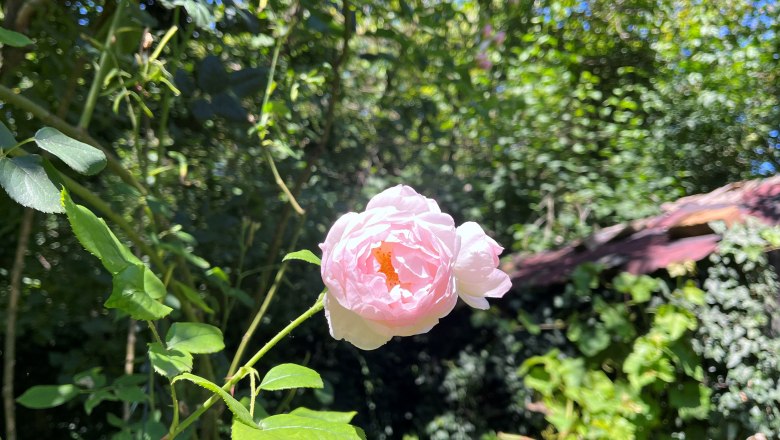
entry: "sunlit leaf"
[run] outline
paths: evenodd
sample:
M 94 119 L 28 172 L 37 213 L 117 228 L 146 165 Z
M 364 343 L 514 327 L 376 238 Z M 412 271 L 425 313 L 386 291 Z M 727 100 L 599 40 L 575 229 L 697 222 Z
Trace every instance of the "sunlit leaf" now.
M 157 373 L 170 378 L 175 377 L 182 373 L 192 371 L 193 361 L 192 355 L 184 351 L 173 349 L 166 349 L 159 343 L 149 343 L 149 355 L 153 368 Z
M 321 265 L 321 259 L 312 252 L 305 249 L 289 253 L 283 257 L 282 261 L 293 260 L 300 260 L 308 262 L 317 265 Z
M 183 350 L 192 353 L 213 353 L 221 351 L 224 347 L 223 337 L 222 332 L 218 328 L 208 324 L 198 323 L 183 323 L 179 322 L 171 325 L 166 337 L 166 343 L 169 349 L 174 349 Z
M 24 206 L 48 213 L 59 213 L 64 211 L 59 201 L 59 191 L 51 181 L 42 165 L 40 155 L 27 155 L 13 158 L 4 157 L 0 158 L 0 184 L 14 201 Z
M 83 206 L 75 204 L 67 192 L 62 190 L 62 203 L 65 208 L 68 219 L 75 234 L 81 244 L 91 253 L 100 259 L 104 266 L 113 276 L 113 291 L 104 305 L 108 308 L 118 308 L 135 319 L 144 320 L 153 320 L 162 318 L 171 312 L 171 308 L 158 302 L 166 296 L 165 287 L 156 275 L 137 258 L 132 253 L 129 248 L 122 244 L 108 227 L 105 222 Z
M 292 440 L 356 440 L 365 439 L 365 435 L 360 429 L 348 424 L 328 421 L 314 418 L 285 414 L 272 416 L 264 419 L 260 423 L 260 428 L 263 432 L 276 435 L 283 439 Z
M 106 164 L 106 155 L 100 150 L 87 144 L 71 138 L 52 127 L 46 127 L 37 131 L 35 135 L 35 141 L 39 147 L 51 153 L 59 158 L 74 170 L 82 174 L 89 175 L 96 174 L 104 168 Z
M 331 411 L 318 411 L 303 407 L 298 407 L 289 414 L 304 417 L 313 418 L 331 422 L 342 423 L 348 423 L 357 415 L 356 411 L 345 412 Z
M 309 368 L 290 363 L 286 363 L 274 367 L 267 372 L 260 385 L 260 389 L 267 390 L 278 390 L 303 387 L 308 388 L 322 388 L 323 384 L 322 380 L 317 372 Z

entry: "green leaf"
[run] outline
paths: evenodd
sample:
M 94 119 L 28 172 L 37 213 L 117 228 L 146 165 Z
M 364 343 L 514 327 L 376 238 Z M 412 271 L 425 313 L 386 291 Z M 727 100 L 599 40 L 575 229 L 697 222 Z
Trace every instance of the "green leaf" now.
M 101 372 L 103 367 L 94 367 L 92 368 L 73 375 L 73 383 L 81 387 L 92 390 L 102 388 L 106 383 L 106 377 Z
M 571 342 L 575 342 L 580 350 L 585 356 L 590 357 L 594 356 L 608 347 L 611 342 L 611 336 L 603 324 L 600 321 L 593 325 L 588 324 L 576 319 L 570 320 L 567 336 Z
M 72 384 L 64 385 L 42 385 L 34 386 L 26 391 L 16 399 L 19 404 L 28 408 L 35 409 L 52 408 L 63 404 L 72 399 L 79 394 L 79 390 L 77 386 Z
M 59 192 L 46 173 L 42 165 L 40 155 L 27 155 L 13 158 L 0 158 L 0 184 L 12 199 L 24 206 L 48 213 L 57 213 L 64 212 L 59 202 Z
M 27 46 L 33 44 L 33 41 L 23 34 L 0 27 L 0 43 L 11 46 L 16 47 L 22 47 Z
M 310 251 L 305 249 L 289 253 L 283 257 L 282 261 L 293 260 L 300 260 L 308 262 L 315 265 L 320 266 L 321 262 L 320 258 Z
M 173 323 L 166 336 L 166 342 L 169 349 L 176 349 L 198 354 L 205 353 L 213 353 L 221 351 L 224 347 L 223 337 L 222 332 L 218 328 L 208 324 L 196 323 Z
M 62 202 L 73 231 L 81 244 L 91 253 L 101 260 L 104 266 L 113 276 L 113 291 L 104 306 L 108 308 L 115 308 L 123 311 L 138 320 L 157 320 L 170 313 L 172 309 L 158 302 L 166 296 L 166 289 L 157 276 L 136 257 L 131 253 L 130 249 L 120 242 L 103 220 L 84 207 L 74 203 L 67 192 L 62 190 Z
M 523 362 L 518 370 L 518 375 L 523 376 L 525 385 L 539 392 L 544 396 L 548 396 L 561 384 L 560 369 L 559 350 L 555 349 L 542 356 L 536 356 L 528 358 Z
M 197 267 L 201 269 L 207 269 L 211 267 L 210 263 L 201 257 L 194 255 L 191 251 L 187 249 L 182 245 L 178 243 L 162 243 L 162 242 L 158 245 L 162 248 L 182 257 L 190 262 Z
M 110 389 L 101 389 L 89 395 L 84 404 L 84 408 L 86 413 L 90 415 L 94 408 L 104 401 L 114 401 L 118 400 L 117 398 Z
M 186 373 L 192 370 L 192 355 L 183 351 L 172 349 L 167 350 L 159 343 L 149 343 L 149 354 L 152 365 L 155 371 L 160 374 L 169 378 L 173 378 L 182 373 Z
M 298 416 L 318 419 L 331 422 L 342 423 L 348 423 L 357 415 L 356 411 L 345 412 L 329 411 L 318 411 L 303 407 L 298 407 L 289 414 Z
M 670 353 L 670 358 L 674 361 L 677 366 L 681 368 L 685 374 L 698 381 L 703 381 L 704 377 L 701 358 L 695 353 L 688 342 L 684 340 L 678 340 L 669 346 Z
M 698 402 L 692 403 L 691 396 L 675 403 L 679 403 L 683 400 L 689 405 L 679 407 L 679 413 L 682 420 L 696 419 L 705 420 L 709 417 L 711 404 L 710 401 L 712 390 L 708 387 L 698 383 L 686 383 L 682 392 L 694 394 L 698 398 Z M 670 392 L 670 402 L 675 407 L 674 398 L 674 392 Z M 695 392 L 690 391 L 690 387 L 697 387 Z
M 247 408 L 219 386 L 201 377 L 187 373 L 184 373 L 172 380 L 172 384 L 180 380 L 188 380 L 216 394 L 221 397 L 235 417 L 243 424 L 251 426 L 256 426 Z
M 355 427 L 345 423 L 332 422 L 314 418 L 298 416 L 287 414 L 273 416 L 263 419 L 260 423 L 260 430 L 265 433 L 277 436 L 272 438 L 280 438 L 288 440 L 354 440 L 365 439 L 365 435 L 362 431 Z
M 696 286 L 692 281 L 688 281 L 685 286 L 681 289 L 683 297 L 687 300 L 696 305 L 703 306 L 705 303 L 705 292 L 701 289 Z
M 533 317 L 525 311 L 521 309 L 518 313 L 517 319 L 524 329 L 528 331 L 530 334 L 535 336 L 541 334 L 541 327 L 537 324 L 533 322 Z
M 234 418 L 231 430 L 231 440 L 285 440 L 281 437 L 271 433 L 267 433 L 262 431 L 254 425 L 250 426 L 240 421 L 236 418 Z
M 289 363 L 285 363 L 277 366 L 271 369 L 264 377 L 259 387 L 261 389 L 270 391 L 297 388 L 323 388 L 323 383 L 319 374 L 312 369 L 295 364 Z
M 139 385 L 147 383 L 149 378 L 147 374 L 130 374 L 121 376 L 114 380 L 113 385 L 115 387 L 130 386 L 135 385 Z
M 113 274 L 117 274 L 129 266 L 142 263 L 129 249 L 120 242 L 108 227 L 103 219 L 98 217 L 85 207 L 74 203 L 67 191 L 62 190 L 62 203 L 72 228 L 79 241 L 86 250 L 100 259 L 106 269 Z
M 102 170 L 106 164 L 106 155 L 100 150 L 87 144 L 71 138 L 54 128 L 48 127 L 44 127 L 36 132 L 35 137 L 35 141 L 40 148 L 48 151 L 59 158 L 74 170 L 82 174 L 89 175 L 95 174 Z
M 674 408 L 683 408 L 687 407 L 692 408 L 697 407 L 700 403 L 700 385 L 696 382 L 683 382 L 670 387 L 669 392 L 669 403 Z
M 17 142 L 10 130 L 0 121 L 0 148 L 7 148 L 15 146 Z
M 590 262 L 578 265 L 572 273 L 571 278 L 577 294 L 580 295 L 585 295 L 589 294 L 591 290 L 597 288 L 599 284 L 599 275 L 603 269 L 603 265 L 596 263 L 588 263 Z
M 345 423 L 329 421 L 310 417 L 303 417 L 291 414 L 283 414 L 269 417 L 260 422 L 260 428 L 249 426 L 234 419 L 231 436 L 232 440 L 361 440 L 365 440 L 365 433 L 360 429 Z
M 142 263 L 136 263 L 128 266 L 113 277 L 113 289 L 111 294 L 104 304 L 105 308 L 115 308 L 127 313 L 133 318 L 139 320 L 156 320 L 168 315 L 173 310 L 157 300 L 165 296 L 165 290 L 158 278 Z
M 656 313 L 653 326 L 657 328 L 661 332 L 668 335 L 668 341 L 674 341 L 678 339 L 688 330 L 695 330 L 697 327 L 697 322 L 695 317 L 691 312 L 674 306 L 669 304 L 666 304 L 659 307 Z
M 618 292 L 630 294 L 636 303 L 642 303 L 650 300 L 653 292 L 657 291 L 660 288 L 658 280 L 646 275 L 637 276 L 626 272 L 622 272 L 613 281 L 613 285 Z
M 206 303 L 197 291 L 180 282 L 174 280 L 175 285 L 188 301 L 205 312 L 213 315 L 214 311 Z
M 326 379 L 322 381 L 324 382 L 324 387 L 320 389 L 314 389 L 314 395 L 321 405 L 328 406 L 334 403 L 335 397 L 335 390 L 332 384 Z
M 132 403 L 143 402 L 147 400 L 147 395 L 141 388 L 137 387 L 120 387 L 115 390 L 116 395 L 119 400 Z

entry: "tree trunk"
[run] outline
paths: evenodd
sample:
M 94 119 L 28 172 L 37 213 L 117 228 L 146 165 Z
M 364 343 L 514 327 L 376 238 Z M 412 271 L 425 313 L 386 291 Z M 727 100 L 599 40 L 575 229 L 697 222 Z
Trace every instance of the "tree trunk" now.
M 14 391 L 13 384 L 14 383 L 16 318 L 21 290 L 21 278 L 25 264 L 24 257 L 27 250 L 34 212 L 31 208 L 25 208 L 23 214 L 15 256 L 11 274 L 9 306 L 8 304 L 4 351 L 4 360 L 2 393 L 5 412 L 6 440 L 16 440 L 16 429 Z

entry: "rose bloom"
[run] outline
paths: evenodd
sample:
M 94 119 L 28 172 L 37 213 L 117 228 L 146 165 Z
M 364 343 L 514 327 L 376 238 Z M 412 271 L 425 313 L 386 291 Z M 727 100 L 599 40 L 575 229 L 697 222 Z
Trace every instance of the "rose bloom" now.
M 487 297 L 501 298 L 510 288 L 511 283 L 507 274 L 497 268 L 499 255 L 503 249 L 474 222 L 467 222 L 456 229 L 452 216 L 442 213 L 436 202 L 419 194 L 409 186 L 400 185 L 381 192 L 370 200 L 364 212 L 346 214 L 337 220 L 320 246 L 323 252 L 321 271 L 324 283 L 328 289 L 324 299 L 324 307 L 331 334 L 335 339 L 344 339 L 362 349 L 371 350 L 383 345 L 394 336 L 408 336 L 427 332 L 453 309 L 459 297 L 474 308 L 488 309 Z

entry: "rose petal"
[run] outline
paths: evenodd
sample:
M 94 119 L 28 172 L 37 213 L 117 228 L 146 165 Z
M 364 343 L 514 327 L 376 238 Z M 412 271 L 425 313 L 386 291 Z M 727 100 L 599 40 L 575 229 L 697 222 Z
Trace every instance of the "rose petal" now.
M 473 307 L 480 309 L 487 309 L 489 306 L 484 297 L 488 297 L 501 298 L 512 286 L 511 281 L 508 275 L 499 269 L 494 269 L 490 275 L 480 280 L 476 283 L 471 283 L 458 279 L 456 282 L 456 289 L 460 297 L 468 304 Z
M 351 212 L 340 217 L 334 224 L 329 231 L 324 242 L 319 246 L 324 252 L 326 248 L 331 250 L 341 239 L 346 228 L 355 220 L 360 216 L 357 213 Z
M 496 268 L 499 262 L 498 255 L 504 250 L 492 238 L 488 237 L 480 226 L 473 222 L 467 222 L 457 228 L 457 235 L 461 239 L 460 248 L 453 270 L 456 281 L 456 290 L 461 298 L 472 307 L 483 309 L 489 308 L 485 297 L 492 297 L 501 298 L 511 287 L 511 282 L 507 274 Z
M 335 339 L 339 340 L 343 339 L 364 350 L 373 350 L 383 345 L 391 339 L 392 335 L 384 335 L 377 332 L 372 327 L 368 325 L 365 319 L 341 306 L 337 300 L 331 299 L 329 294 L 326 294 L 324 301 L 324 309 L 331 335 Z
M 440 209 L 435 201 L 427 198 L 419 194 L 411 187 L 404 185 L 399 185 L 386 189 L 372 198 L 366 206 L 366 211 L 382 207 L 393 207 L 399 211 L 414 214 L 428 212 L 441 213 Z

